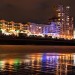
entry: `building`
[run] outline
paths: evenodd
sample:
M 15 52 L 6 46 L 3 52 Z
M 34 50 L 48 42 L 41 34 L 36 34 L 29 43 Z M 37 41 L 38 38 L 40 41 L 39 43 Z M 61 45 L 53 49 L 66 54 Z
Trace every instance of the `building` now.
M 73 17 L 70 16 L 70 6 L 63 7 L 65 6 L 62 5 L 60 5 L 58 6 L 56 11 L 57 11 L 58 22 L 61 24 L 60 37 L 60 38 L 69 39 L 73 39 Z
M 30 23 L 28 24 L 29 26 L 29 30 L 31 33 L 32 34 L 38 34 L 36 35 L 41 34 L 43 33 L 43 29 L 41 28 L 43 28 L 43 24 Z
M 59 26 L 58 22 L 51 22 L 50 24 L 46 25 L 44 25 L 42 29 L 43 29 L 43 34 L 46 35 L 54 37 L 52 38 L 57 38 L 55 37 L 59 38 L 60 28 L 60 24 Z

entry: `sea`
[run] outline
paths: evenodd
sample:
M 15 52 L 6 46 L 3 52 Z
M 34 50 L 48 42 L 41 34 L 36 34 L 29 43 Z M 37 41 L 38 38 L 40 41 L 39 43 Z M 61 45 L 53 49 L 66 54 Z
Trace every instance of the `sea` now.
M 0 75 L 75 75 L 75 47 L 73 46 L 53 46 L 37 45 L 39 46 L 35 45 L 0 45 Z

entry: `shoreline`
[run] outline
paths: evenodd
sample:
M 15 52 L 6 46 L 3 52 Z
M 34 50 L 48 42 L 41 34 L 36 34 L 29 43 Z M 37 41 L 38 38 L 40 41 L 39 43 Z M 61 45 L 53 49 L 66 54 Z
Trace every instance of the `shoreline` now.
M 37 38 L 28 38 L 26 39 L 0 39 L 0 45 L 44 45 L 57 46 L 75 46 L 75 40 L 63 40 L 53 39 L 55 40 L 51 39 L 47 39 Z
M 48 52 L 53 53 L 74 53 L 75 51 L 75 46 L 52 46 L 46 45 L 48 46 L 40 45 L 0 45 L 0 53 L 50 53 Z

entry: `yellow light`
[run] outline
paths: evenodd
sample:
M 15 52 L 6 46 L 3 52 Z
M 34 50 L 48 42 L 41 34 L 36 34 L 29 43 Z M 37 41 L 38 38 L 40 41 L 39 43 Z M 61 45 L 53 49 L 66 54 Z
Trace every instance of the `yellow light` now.
M 59 19 L 58 19 L 59 21 L 61 20 Z
M 59 18 L 61 15 L 58 15 Z
M 58 13 L 58 15 L 61 15 L 61 13 Z
M 15 62 L 13 61 L 15 60 L 11 59 L 7 61 L 9 62 L 8 63 L 11 65 Z

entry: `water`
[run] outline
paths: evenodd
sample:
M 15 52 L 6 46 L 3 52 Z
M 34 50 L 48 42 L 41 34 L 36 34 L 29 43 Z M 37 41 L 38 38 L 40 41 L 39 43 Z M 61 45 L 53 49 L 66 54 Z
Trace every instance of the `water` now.
M 23 53 L 11 53 L 13 54 L 7 53 L 9 54 L 0 54 L 0 75 L 75 75 L 75 54 L 73 53 L 67 53 L 69 54 L 65 53 L 67 54 L 61 53 L 25 53 L 27 54 Z

